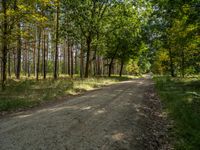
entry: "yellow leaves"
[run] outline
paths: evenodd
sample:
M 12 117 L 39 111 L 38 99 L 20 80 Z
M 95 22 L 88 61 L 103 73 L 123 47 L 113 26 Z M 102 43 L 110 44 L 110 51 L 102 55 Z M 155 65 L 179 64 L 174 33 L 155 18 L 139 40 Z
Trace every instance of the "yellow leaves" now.
M 190 11 L 190 6 L 187 4 L 186 4 L 182 6 L 182 9 L 184 13 L 186 13 Z
M 18 5 L 18 9 L 21 11 L 27 11 L 28 9 L 28 7 L 24 5 Z
M 39 14 L 33 14 L 32 16 L 33 20 L 37 21 L 38 23 L 42 23 L 41 24 L 46 22 L 47 20 L 48 22 L 48 18 Z

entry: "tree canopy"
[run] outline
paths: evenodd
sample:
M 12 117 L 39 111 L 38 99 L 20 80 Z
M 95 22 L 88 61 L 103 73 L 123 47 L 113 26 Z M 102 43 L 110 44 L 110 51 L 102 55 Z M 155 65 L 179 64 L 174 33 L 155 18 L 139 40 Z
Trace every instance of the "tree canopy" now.
M 33 0 L 2 0 L 0 4 L 0 24 L 1 28 L 0 33 L 1 38 L 0 43 L 1 49 L 0 54 L 2 87 L 5 87 L 6 78 L 15 74 L 16 78 L 20 80 L 20 74 L 23 73 L 28 76 L 34 75 L 37 80 L 41 77 L 41 73 L 44 79 L 47 73 L 52 74 L 55 79 L 62 73 L 72 76 L 79 73 L 81 77 L 97 76 L 116 74 L 135 74 L 146 73 L 150 71 L 157 74 L 171 74 L 171 76 L 196 74 L 200 72 L 200 24 L 200 5 L 198 0 L 187 1 L 183 0 L 174 1 L 170 0 L 140 0 L 136 1 L 128 0 Z

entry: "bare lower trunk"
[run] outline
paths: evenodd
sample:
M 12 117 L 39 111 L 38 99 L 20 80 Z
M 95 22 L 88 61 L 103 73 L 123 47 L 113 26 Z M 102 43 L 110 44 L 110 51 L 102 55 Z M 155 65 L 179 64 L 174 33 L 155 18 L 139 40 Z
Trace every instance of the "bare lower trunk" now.
M 57 3 L 56 19 L 56 41 L 55 46 L 56 44 L 55 57 L 54 72 L 54 79 L 57 79 L 58 75 L 58 47 L 59 33 L 58 34 L 59 30 L 58 32 L 59 26 L 59 0 Z
M 17 40 L 17 63 L 16 74 L 16 78 L 19 79 L 20 79 L 21 67 L 21 44 L 22 46 L 21 38 L 20 29 L 21 31 L 20 27 L 20 23 L 18 23 L 18 31 L 19 29 Z
M 8 33 L 7 28 L 8 30 L 7 21 L 7 7 L 6 0 L 2 0 L 3 17 L 3 26 L 2 41 L 2 84 L 1 82 L 2 86 L 2 90 L 6 89 L 5 88 L 6 75 L 6 71 L 7 55 L 8 50 L 7 47 L 7 35 Z
M 33 71 L 35 77 L 36 75 L 36 60 L 35 62 L 36 56 L 35 58 L 36 50 L 36 43 L 37 42 L 33 43 L 33 69 L 32 67 Z
M 72 74 L 71 73 L 71 70 L 70 67 L 71 69 L 70 65 L 71 67 L 70 63 L 71 65 L 70 60 L 70 55 L 71 57 L 70 48 L 70 42 L 68 38 L 68 42 L 67 45 L 68 43 L 67 49 L 68 47 L 68 75 Z
M 185 54 L 183 49 L 182 48 L 181 55 L 181 70 L 182 76 L 184 79 L 185 75 Z
M 45 36 L 45 32 L 44 31 L 44 35 L 43 48 L 43 79 L 46 79 L 46 44 L 45 40 L 46 40 Z
M 8 76 L 11 77 L 11 61 L 10 56 L 11 58 L 10 53 L 11 52 L 8 52 Z
M 86 61 L 85 74 L 85 78 L 88 78 L 89 74 L 89 70 L 90 60 L 90 56 L 91 42 L 91 38 L 92 37 L 88 36 L 87 41 L 87 56 Z
M 39 78 L 39 74 L 40 64 L 40 54 L 41 40 L 41 30 L 39 27 L 38 36 L 38 45 L 37 49 L 38 49 L 37 55 L 37 59 L 36 72 L 36 80 L 40 79 Z
M 109 64 L 109 72 L 108 76 L 111 77 L 112 69 L 114 58 L 112 58 Z
M 78 74 L 78 52 L 76 48 L 75 55 L 75 74 Z
M 111 77 L 112 69 L 113 63 L 118 50 L 118 45 L 113 55 L 109 64 L 108 76 Z
M 122 60 L 121 59 L 121 64 L 119 76 L 121 77 L 122 75 L 124 65 L 124 61 Z
M 83 59 L 84 55 L 83 48 L 83 43 L 81 42 L 80 56 L 80 77 L 83 78 L 84 70 L 83 71 L 84 67 L 84 57 Z
M 27 55 L 27 67 L 28 77 L 30 77 L 30 48 L 31 50 L 30 44 L 28 44 Z
M 170 67 L 171 75 L 173 77 L 175 77 L 174 70 L 174 65 L 173 61 L 171 47 L 169 50 L 170 63 Z
M 71 76 L 73 79 L 73 75 L 74 71 L 73 73 L 74 69 L 74 65 L 73 54 L 73 47 L 72 43 L 70 47 L 71 57 Z

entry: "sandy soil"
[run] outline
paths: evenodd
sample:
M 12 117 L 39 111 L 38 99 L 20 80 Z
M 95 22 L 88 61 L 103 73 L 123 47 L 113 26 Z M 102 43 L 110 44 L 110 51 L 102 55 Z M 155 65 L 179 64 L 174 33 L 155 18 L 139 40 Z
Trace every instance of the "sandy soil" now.
M 5 117 L 0 120 L 0 150 L 131 150 L 154 149 L 160 149 L 161 146 L 152 147 L 144 137 L 146 137 L 146 126 L 151 126 L 151 121 L 148 116 L 149 112 L 143 110 L 149 106 L 146 102 L 148 100 L 147 93 L 150 88 L 153 87 L 153 83 L 151 79 L 136 79 L 105 87 L 100 90 L 87 93 L 78 97 L 72 98 L 55 106 L 51 106 L 33 111 L 28 111 L 21 114 L 10 117 Z

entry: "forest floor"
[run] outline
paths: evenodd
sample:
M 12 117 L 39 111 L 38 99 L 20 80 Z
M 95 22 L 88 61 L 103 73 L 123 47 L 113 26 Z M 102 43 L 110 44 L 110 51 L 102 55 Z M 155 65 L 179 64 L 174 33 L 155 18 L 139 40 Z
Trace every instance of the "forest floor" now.
M 171 144 L 173 144 L 175 148 L 175 149 L 182 150 L 196 150 L 200 148 L 200 76 L 196 76 L 181 78 L 172 78 L 167 76 L 163 76 L 161 77 L 155 77 L 156 84 L 156 88 L 158 92 L 162 102 L 163 106 L 163 110 L 167 115 L 169 120 L 171 120 L 169 134 L 171 140 Z
M 166 117 L 162 113 L 160 101 L 157 97 L 154 90 L 154 84 L 152 80 L 147 78 L 140 78 L 122 82 L 93 91 L 84 94 L 79 96 L 68 98 L 68 100 L 60 102 L 59 104 L 52 106 L 48 106 L 15 114 L 1 118 L 0 121 L 0 150 L 7 150 L 36 149 L 47 150 L 51 149 L 58 150 L 128 150 L 142 150 L 146 149 L 150 150 L 163 149 L 170 149 L 167 138 L 167 124 Z
M 100 77 L 84 79 L 74 76 L 74 78 L 70 78 L 69 76 L 64 75 L 60 75 L 60 77 L 56 80 L 52 79 L 49 75 L 46 80 L 42 79 L 38 81 L 35 80 L 34 77 L 27 78 L 23 76 L 22 76 L 20 80 L 16 80 L 15 78 L 11 78 L 7 80 L 6 88 L 3 92 L 0 88 L 0 116 L 3 116 L 9 113 L 17 112 L 22 111 L 29 109 L 30 109 L 51 103 L 55 103 L 63 100 L 64 98 L 72 96 L 81 94 L 91 90 L 97 89 L 101 87 L 120 82 L 121 81 L 125 81 L 130 80 L 134 78 L 137 78 L 137 76 L 125 76 L 121 77 L 115 76 L 109 78 L 107 77 Z

